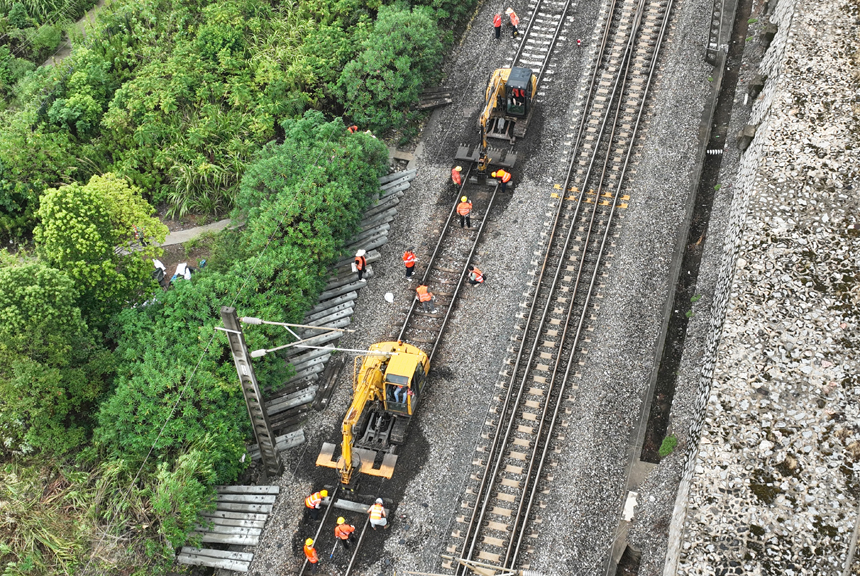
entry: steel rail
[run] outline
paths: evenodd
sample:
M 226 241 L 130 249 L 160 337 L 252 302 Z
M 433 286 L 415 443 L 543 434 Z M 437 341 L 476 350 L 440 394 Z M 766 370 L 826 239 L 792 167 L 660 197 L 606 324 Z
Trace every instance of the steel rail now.
M 569 353 L 552 417 L 550 420 L 539 462 L 533 476 L 532 472 L 537 451 L 533 451 L 526 478 L 526 486 L 535 477 L 533 490 L 523 489 L 523 495 L 528 494 L 528 501 L 524 510 L 525 498 L 521 499 L 515 518 L 514 535 L 520 519 L 524 523 L 531 512 L 537 492 L 537 479 L 542 473 L 569 377 L 588 311 L 601 261 L 605 251 L 606 241 L 608 237 L 627 166 L 626 161 L 622 169 L 597 253 L 595 262 L 574 336 L 569 348 Z M 579 285 L 586 258 L 586 251 L 582 250 L 576 281 L 568 308 L 565 324 L 564 335 L 560 341 L 565 342 L 576 295 L 579 291 Z M 505 567 L 510 558 L 510 565 L 515 564 L 521 548 L 525 530 L 520 530 L 514 548 L 514 538 L 510 542 L 506 555 Z M 632 30 L 631 37 L 635 37 L 641 22 L 645 0 L 641 0 Z M 609 142 L 614 138 L 622 105 L 620 96 L 617 102 Z M 596 199 L 592 212 L 588 235 L 584 245 L 589 243 L 599 203 Z M 596 198 L 599 199 L 610 156 L 606 154 Z M 551 379 L 554 384 L 562 357 L 561 352 L 556 359 Z M 546 401 L 539 428 L 543 428 L 550 402 Z M 630 73 L 631 58 L 626 58 L 624 78 Z M 632 154 L 635 131 L 629 144 L 627 158 Z M 640 112 L 645 103 L 646 87 L 640 105 Z M 626 79 L 621 91 L 628 85 Z M 537 437 L 541 437 L 540 430 Z
M 575 285 L 566 316 L 564 332 L 559 342 L 561 346 L 554 367 L 537 437 L 528 470 L 525 476 L 526 485 L 522 489 L 523 496 L 514 519 L 512 534 L 519 534 L 514 548 L 514 538 L 509 542 L 503 566 L 508 567 L 515 563 L 520 550 L 525 531 L 519 528 L 521 520 L 524 523 L 531 511 L 537 490 L 533 488 L 529 491 L 529 485 L 533 477 L 535 488 L 545 463 L 546 457 L 569 376 L 572 364 L 581 335 L 602 258 L 605 251 L 606 243 L 630 158 L 656 63 L 671 8 L 670 3 L 665 14 L 657 48 L 651 60 L 651 65 L 646 86 L 642 93 L 639 110 L 634 128 L 628 144 L 626 158 L 619 177 L 608 219 L 599 246 L 597 258 L 585 296 L 585 301 L 575 332 L 559 392 L 556 396 L 556 404 L 543 445 L 540 461 L 533 475 L 534 465 L 542 435 L 550 400 L 557 377 L 562 355 L 561 348 L 566 340 L 575 301 L 578 294 L 586 257 L 586 250 L 582 252 Z M 644 8 L 644 0 L 640 0 L 630 34 L 622 63 L 623 73 L 618 74 L 601 127 L 600 136 L 596 139 L 594 151 L 591 156 L 584 180 L 585 184 L 590 177 L 605 130 L 606 123 L 611 115 L 613 105 L 615 101 L 615 111 L 609 141 L 609 147 L 614 139 L 622 104 L 622 95 L 628 84 L 626 79 L 630 73 L 632 58 L 632 50 L 641 25 Z M 477 497 L 484 493 L 484 502 L 479 521 L 475 522 L 476 506 L 473 510 L 472 518 L 468 526 L 463 549 L 464 553 L 472 529 L 481 524 L 496 475 L 503 456 L 500 451 L 496 456 L 499 429 L 497 429 Z M 552 232 L 530 311 L 526 327 L 530 325 L 548 260 L 557 230 L 560 209 L 564 202 L 562 198 L 554 220 Z M 585 246 L 590 244 L 601 193 L 611 155 L 606 152 L 599 180 L 597 195 L 589 224 L 588 236 L 584 242 Z M 600 61 L 605 54 L 606 41 L 614 19 L 612 15 L 615 6 L 614 2 L 604 32 L 600 56 L 592 74 L 591 86 L 584 110 L 588 110 L 595 88 L 594 84 Z M 546 315 L 546 311 L 555 289 L 558 273 L 564 265 L 563 258 L 566 253 L 570 234 L 574 227 L 572 223 L 553 283 L 541 322 L 538 326 L 532 353 L 526 366 L 530 365 Z M 572 175 L 586 117 L 584 111 L 577 137 L 577 143 L 574 149 L 563 189 L 566 193 Z M 498 457 L 490 486 L 486 488 L 487 472 L 494 456 Z M 519 368 L 527 334 L 525 334 L 520 346 L 515 371 Z M 519 405 L 525 380 L 529 374 L 526 369 L 514 409 Z M 476 529 L 468 555 L 462 554 L 469 559 L 474 551 L 478 534 Z M 504 408 L 500 414 L 500 419 L 506 415 L 511 393 L 510 386 Z M 585 192 L 584 188 L 578 199 L 574 222 L 577 216 Z M 502 446 L 506 445 L 512 423 L 511 418 Z M 527 508 L 522 509 L 528 495 Z M 619 95 L 619 85 L 622 89 Z
M 483 498 L 480 508 L 476 505 L 466 529 L 461 557 L 470 559 L 477 542 L 477 528 L 483 521 L 501 461 L 501 456 L 497 454 L 507 442 L 513 423 L 513 418 L 509 418 L 504 438 L 500 444 L 500 427 L 496 428 L 487 457 L 487 462 L 476 496 L 479 501 Z M 585 126 L 587 106 L 592 98 L 593 86 L 600 60 L 606 51 L 606 45 L 613 21 L 612 13 L 617 5 L 617 1 L 613 0 L 609 17 L 605 26 L 600 55 L 591 80 L 592 85 L 577 135 L 577 140 L 562 189 L 562 195 L 554 219 L 539 277 L 536 281 L 535 289 L 525 327 L 531 326 L 540 293 L 540 286 L 547 271 L 547 267 L 556 235 L 560 231 L 559 222 L 565 208 L 564 199 L 576 162 L 576 152 L 580 145 Z M 521 363 L 527 337 L 524 333 L 514 364 L 503 407 L 500 411 L 500 421 L 520 404 L 526 375 L 521 383 L 513 409 L 510 405 L 516 373 Z M 563 255 L 568 248 L 575 221 L 581 208 L 584 192 L 577 202 L 562 252 Z M 544 325 L 551 297 L 548 297 L 538 327 L 538 331 Z M 556 270 L 550 294 L 554 293 L 561 270 L 561 265 Z M 530 364 L 539 341 L 537 337 L 530 353 L 528 364 Z M 589 177 L 593 164 L 593 157 L 586 172 L 586 179 Z M 488 472 L 495 459 L 495 465 L 492 475 Z M 455 574 L 461 573 L 459 566 Z M 606 126 L 604 121 L 601 131 Z
M 481 223 L 476 234 L 470 251 L 467 257 L 455 289 L 450 301 L 437 337 L 433 345 L 428 358 L 432 366 L 432 361 L 436 351 L 440 343 L 455 303 L 458 294 L 462 287 L 468 271 L 468 267 L 473 257 L 480 239 L 489 214 L 493 204 L 500 185 L 497 181 L 487 206 L 481 219 Z
M 356 560 L 362 543 L 364 539 L 368 525 L 369 527 L 370 519 L 368 514 L 365 522 L 361 532 L 359 538 L 351 555 L 350 561 L 344 574 L 344 576 L 350 576 L 351 571 Z
M 425 283 L 432 269 L 433 264 L 437 256 L 442 243 L 446 236 L 456 210 L 457 204 L 455 200 L 440 234 L 433 252 L 431 256 L 421 280 L 421 284 Z M 396 340 L 401 341 L 409 325 L 409 323 L 415 310 L 417 301 L 413 299 L 409 310 Z M 467 182 L 472 169 L 471 163 L 467 172 L 458 191 L 457 198 L 459 198 L 461 193 Z
M 329 501 L 322 519 L 314 537 L 314 544 L 315 546 L 322 531 L 322 529 L 335 501 L 335 498 L 340 487 L 339 486 L 335 486 L 334 490 L 329 499 Z M 309 562 L 306 556 L 298 575 L 299 576 L 303 576 L 305 570 Z

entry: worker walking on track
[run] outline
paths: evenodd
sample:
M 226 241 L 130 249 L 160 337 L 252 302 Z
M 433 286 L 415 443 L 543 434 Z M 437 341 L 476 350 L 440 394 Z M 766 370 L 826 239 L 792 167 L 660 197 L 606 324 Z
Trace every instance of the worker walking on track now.
M 457 212 L 460 217 L 460 225 L 462 229 L 465 222 L 465 226 L 471 228 L 470 216 L 472 208 L 472 204 L 465 195 L 463 196 L 460 202 L 457 207 Z
M 350 550 L 350 544 L 355 542 L 355 537 L 354 533 L 356 528 L 352 525 L 346 523 L 344 517 L 339 517 L 337 520 L 337 525 L 334 530 L 335 537 L 339 539 L 341 543 L 346 550 Z
M 512 28 L 512 38 L 516 38 L 518 35 L 518 31 L 519 19 L 515 12 L 514 12 L 512 8 L 507 8 L 505 12 L 510 18 L 510 24 Z
M 495 40 L 500 42 L 500 34 L 501 30 L 502 22 L 501 14 L 497 13 L 494 17 L 493 23 L 495 35 Z
M 451 172 L 451 178 L 453 183 L 458 190 L 462 184 L 462 175 L 461 177 L 462 167 L 460 166 L 455 166 Z
M 355 257 L 354 266 L 355 270 L 358 274 L 358 280 L 361 282 L 366 282 L 366 279 L 363 278 L 367 265 L 366 256 L 365 258 L 366 252 L 365 250 L 357 250 Z
M 314 541 L 311 537 L 305 540 L 304 550 L 303 548 L 307 561 L 311 567 L 311 573 L 316 573 L 319 561 L 319 557 L 316 550 L 314 546 Z
M 483 284 L 485 279 L 483 273 L 476 267 L 472 265 L 469 265 L 468 268 L 469 273 L 468 280 L 472 286 Z
M 417 260 L 416 256 L 414 252 L 414 248 L 410 247 L 405 252 L 402 258 L 406 269 L 405 276 L 408 280 L 412 281 L 412 275 L 414 271 L 415 264 Z
M 512 178 L 512 174 L 501 169 L 500 169 L 492 173 L 492 177 L 498 179 L 501 184 L 501 191 L 503 194 L 506 190 L 507 184 Z
M 310 514 L 310 519 L 314 521 L 318 519 L 320 507 L 323 499 L 328 496 L 327 490 L 322 490 L 309 495 L 305 500 L 305 504 Z
M 382 526 L 385 530 L 389 527 L 383 504 L 383 500 L 381 498 L 377 498 L 374 505 L 371 506 L 368 510 L 370 517 L 369 521 L 373 529 L 376 530 L 378 526 Z
M 417 298 L 422 305 L 423 311 L 428 313 L 435 314 L 436 310 L 432 302 L 434 295 L 429 291 L 427 286 L 422 284 L 416 288 Z

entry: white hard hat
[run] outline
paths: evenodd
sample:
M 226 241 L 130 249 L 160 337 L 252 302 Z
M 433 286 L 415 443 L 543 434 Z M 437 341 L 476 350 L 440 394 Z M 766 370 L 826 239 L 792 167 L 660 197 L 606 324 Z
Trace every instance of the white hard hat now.
M 510 15 L 513 11 L 513 9 L 509 7 L 505 10 L 505 14 Z
M 361 249 L 356 252 L 356 257 L 360 257 L 365 256 L 366 252 L 365 250 Z
M 393 303 L 394 299 L 394 297 L 393 293 L 389 292 L 387 292 L 386 294 L 385 292 L 384 298 L 387 302 L 392 303 Z
M 378 504 L 383 504 L 383 499 L 381 498 L 377 498 L 375 502 Z

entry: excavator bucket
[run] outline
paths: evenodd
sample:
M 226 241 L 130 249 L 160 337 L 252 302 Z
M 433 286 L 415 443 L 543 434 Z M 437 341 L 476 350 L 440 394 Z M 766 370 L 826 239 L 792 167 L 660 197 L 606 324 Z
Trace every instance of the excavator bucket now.
M 513 168 L 517 158 L 517 154 L 510 151 L 499 148 L 488 148 L 487 153 L 490 158 L 490 166 L 495 166 L 505 168 Z M 477 146 L 473 149 L 466 145 L 460 145 L 454 160 L 466 162 L 478 162 L 480 155 L 480 146 Z

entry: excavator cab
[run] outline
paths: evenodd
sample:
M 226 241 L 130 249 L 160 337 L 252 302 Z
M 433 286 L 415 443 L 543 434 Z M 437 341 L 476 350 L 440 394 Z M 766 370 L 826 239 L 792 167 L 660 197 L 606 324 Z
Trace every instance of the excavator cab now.
M 524 118 L 528 116 L 531 106 L 532 97 L 534 93 L 533 76 L 531 69 L 516 67 L 511 69 L 505 87 L 505 105 L 506 115 L 518 118 Z
M 385 375 L 385 408 L 388 412 L 408 416 L 412 416 L 416 410 L 426 378 L 425 368 L 421 356 L 404 354 L 391 357 Z

